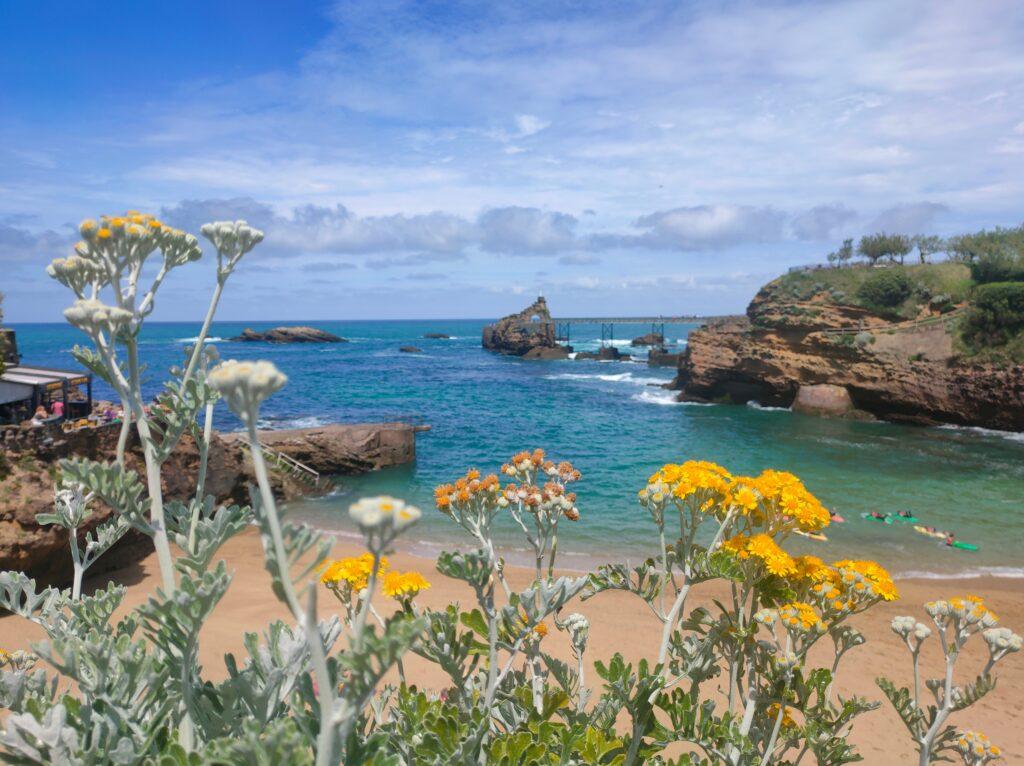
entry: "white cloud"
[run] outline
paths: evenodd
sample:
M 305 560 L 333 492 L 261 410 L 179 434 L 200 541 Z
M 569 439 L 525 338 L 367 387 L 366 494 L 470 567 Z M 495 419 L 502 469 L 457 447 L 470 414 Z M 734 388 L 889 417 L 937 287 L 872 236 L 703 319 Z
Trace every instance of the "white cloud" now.
M 857 213 L 841 204 L 833 204 L 816 206 L 794 217 L 790 225 L 796 239 L 812 241 L 821 241 L 829 239 L 834 232 L 857 218 Z
M 950 211 L 946 205 L 925 201 L 920 202 L 900 204 L 882 211 L 872 222 L 868 228 L 872 231 L 876 231 L 914 235 L 928 232 L 935 219 Z
M 742 244 L 773 242 L 781 239 L 786 214 L 769 207 L 761 207 L 718 204 L 674 208 L 655 212 L 638 218 L 634 226 L 645 231 L 638 235 L 603 235 L 593 238 L 598 247 L 643 247 L 657 249 L 689 251 L 718 250 Z

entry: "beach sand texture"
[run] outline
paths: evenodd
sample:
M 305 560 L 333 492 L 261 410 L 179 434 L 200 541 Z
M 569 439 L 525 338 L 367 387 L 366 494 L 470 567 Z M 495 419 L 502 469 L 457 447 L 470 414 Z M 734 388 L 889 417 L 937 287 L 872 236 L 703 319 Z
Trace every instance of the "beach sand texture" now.
M 873 681 L 881 673 L 904 685 L 911 684 L 910 654 L 888 627 L 893 616 L 906 613 L 927 622 L 922 605 L 927 600 L 969 593 L 982 596 L 1007 628 L 1024 629 L 1024 580 L 981 578 L 958 580 L 900 580 L 900 601 L 881 604 L 853 621 L 869 642 L 853 650 L 841 664 L 837 688 L 845 695 L 855 694 L 882 701 L 882 694 Z M 223 654 L 242 651 L 242 631 L 262 631 L 269 621 L 288 616 L 271 592 L 258 534 L 250 529 L 227 543 L 221 553 L 234 577 L 230 588 L 203 630 L 199 651 L 204 677 L 215 680 L 225 676 Z M 609 591 L 583 603 L 573 602 L 563 612 L 580 611 L 591 621 L 586 680 L 591 689 L 600 683 L 591 663 L 620 651 L 629 662 L 656 655 L 661 626 L 637 596 Z M 1024 763 L 1024 728 L 1016 721 L 1024 699 L 1024 656 L 1014 654 L 999 664 L 997 690 L 968 710 L 952 716 L 951 721 L 960 728 L 981 730 L 1007 753 L 1005 764 Z M 886 701 L 881 707 L 859 718 L 850 737 L 869 766 L 880 766 L 917 763 L 908 732 Z M 433 586 L 416 598 L 419 604 L 436 608 L 457 600 L 467 609 L 475 605 L 472 593 L 464 584 L 438 575 L 431 560 L 399 551 L 389 557 L 393 568 L 420 571 Z M 88 582 L 87 590 L 115 580 L 129 587 L 121 613 L 143 601 L 155 592 L 160 581 L 155 556 L 151 555 L 139 563 Z M 40 628 L 16 616 L 0 617 L 0 646 L 7 650 L 26 649 L 44 636 Z M 437 667 L 411 655 L 404 662 L 409 680 L 424 688 L 443 688 L 447 679 Z M 976 636 L 957 665 L 959 682 L 972 681 L 987 656 L 986 643 Z M 711 605 L 711 599 L 727 595 L 720 582 L 695 587 L 689 606 Z M 544 643 L 545 651 L 567 660 L 570 655 L 567 635 L 552 629 Z M 925 677 L 937 676 L 941 656 L 934 637 L 923 652 Z M 332 556 L 358 555 L 364 551 L 354 540 L 337 540 Z M 509 578 L 515 587 L 526 587 L 532 574 L 526 569 L 509 568 Z M 319 600 L 321 617 L 334 613 L 338 602 L 324 589 Z M 392 604 L 378 593 L 375 602 L 383 612 Z M 823 651 L 818 657 L 820 665 L 830 663 Z M 820 642 L 830 655 L 830 641 Z

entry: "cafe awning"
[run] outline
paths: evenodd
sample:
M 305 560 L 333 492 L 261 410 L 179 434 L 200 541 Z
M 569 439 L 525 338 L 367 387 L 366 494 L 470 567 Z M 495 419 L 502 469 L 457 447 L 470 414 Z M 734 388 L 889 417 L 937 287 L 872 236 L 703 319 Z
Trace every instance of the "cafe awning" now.
M 78 371 L 74 371 L 24 366 L 7 367 L 0 379 L 0 404 L 32 399 L 35 393 L 63 391 L 66 386 L 78 385 L 89 386 L 91 379 L 89 374 Z

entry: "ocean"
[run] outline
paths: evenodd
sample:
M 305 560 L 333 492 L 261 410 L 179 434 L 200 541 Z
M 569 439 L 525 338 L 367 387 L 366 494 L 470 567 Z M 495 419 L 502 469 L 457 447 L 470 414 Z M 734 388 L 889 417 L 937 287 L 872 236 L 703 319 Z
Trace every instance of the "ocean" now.
M 289 377 L 289 384 L 263 406 L 263 427 L 288 428 L 339 422 L 403 420 L 430 425 L 431 431 L 419 435 L 417 463 L 361 477 L 339 477 L 337 490 L 324 497 L 291 503 L 288 515 L 342 535 L 356 534 L 345 510 L 356 497 L 388 493 L 422 506 L 425 517 L 409 537 L 417 550 L 429 555 L 465 537 L 432 506 L 432 487 L 455 478 L 470 467 L 493 472 L 515 451 L 543 447 L 555 460 L 568 459 L 584 474 L 578 489 L 581 520 L 564 524 L 558 539 L 565 565 L 583 570 L 601 561 L 640 561 L 655 550 L 654 527 L 635 497 L 649 475 L 663 463 L 697 459 L 715 460 L 737 474 L 772 468 L 793 471 L 828 506 L 848 520 L 827 529 L 828 542 L 793 539 L 786 544 L 794 553 L 814 553 L 828 559 L 870 557 L 902 575 L 975 577 L 985 574 L 1024 578 L 1024 434 L 951 427 L 926 427 L 828 420 L 757 406 L 679 404 L 662 386 L 675 372 L 632 362 L 524 361 L 488 353 L 479 346 L 483 320 L 308 322 L 349 339 L 349 344 L 277 345 L 225 342 L 246 327 L 265 329 L 281 323 L 215 323 L 211 335 L 224 358 L 271 358 Z M 155 394 L 169 366 L 179 363 L 199 326 L 187 323 L 153 323 L 144 329 L 141 350 L 148 368 L 147 391 Z M 65 324 L 13 324 L 25 363 L 56 367 L 74 366 L 69 349 L 86 338 Z M 925 524 L 954 531 L 959 539 L 979 545 L 977 552 L 950 549 L 902 524 L 887 525 L 863 519 L 860 514 L 872 511 L 912 511 Z M 599 346 L 600 326 L 576 325 L 571 340 L 578 351 Z M 512 561 L 525 557 L 508 522 L 499 529 Z M 681 349 L 694 325 L 665 325 L 665 337 Z M 219 430 L 236 430 L 240 423 L 220 404 L 214 423 Z M 619 346 L 650 327 L 616 325 Z M 418 345 L 423 354 L 399 353 L 402 345 Z M 424 339 L 427 332 L 447 333 L 451 340 Z M 96 397 L 110 396 L 99 383 Z

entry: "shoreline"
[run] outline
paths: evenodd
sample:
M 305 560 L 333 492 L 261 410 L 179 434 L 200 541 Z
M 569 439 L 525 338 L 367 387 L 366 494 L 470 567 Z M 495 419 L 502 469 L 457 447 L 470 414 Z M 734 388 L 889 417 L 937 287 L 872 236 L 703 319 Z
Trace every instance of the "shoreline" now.
M 901 600 L 878 605 L 852 622 L 869 640 L 839 667 L 838 682 L 844 694 L 856 694 L 880 701 L 884 699 L 873 678 L 883 673 L 900 684 L 907 684 L 911 676 L 910 655 L 888 627 L 894 615 L 909 614 L 926 621 L 922 603 L 931 599 L 972 592 L 982 596 L 1001 617 L 1001 624 L 1019 631 L 1024 627 L 1024 581 L 1005 578 L 979 578 L 966 587 L 962 580 L 897 580 Z M 206 679 L 215 680 L 225 677 L 224 653 L 241 656 L 243 631 L 263 631 L 272 619 L 287 619 L 286 611 L 272 595 L 257 530 L 250 528 L 228 542 L 217 556 L 226 560 L 234 581 L 203 630 L 198 650 Z M 660 627 L 641 600 L 624 592 L 605 592 L 586 602 L 572 601 L 565 610 L 582 612 L 591 622 L 591 640 L 587 655 L 587 682 L 592 688 L 600 684 L 591 664 L 621 651 L 628 662 L 656 654 Z M 1024 730 L 1015 725 L 1017 690 L 1024 687 L 1024 658 L 1016 654 L 1000 664 L 998 688 L 970 709 L 952 717 L 953 724 L 985 732 L 1010 755 L 1024 752 Z M 904 764 L 914 761 L 911 741 L 894 711 L 886 704 L 856 720 L 850 738 L 869 764 Z M 417 598 L 418 604 L 436 609 L 458 600 L 466 610 L 474 603 L 472 592 L 462 583 L 441 577 L 426 558 L 413 554 L 407 541 L 401 540 L 399 550 L 389 557 L 392 568 L 420 571 L 432 586 Z M 123 606 L 115 613 L 114 620 L 155 593 L 160 582 L 154 554 L 136 563 L 86 581 L 86 593 L 113 580 L 129 587 Z M 43 636 L 40 628 L 15 615 L 0 616 L 0 646 L 9 651 L 25 649 Z M 436 667 L 411 656 L 405 665 L 411 681 L 431 689 L 442 689 L 446 682 Z M 987 654 L 983 640 L 972 638 L 957 669 L 957 682 L 970 681 Z M 711 605 L 713 599 L 728 594 L 722 583 L 712 582 L 694 588 L 692 606 Z M 545 651 L 564 659 L 569 657 L 568 638 L 554 628 L 545 642 Z M 363 553 L 363 546 L 354 539 L 336 537 L 331 556 L 338 558 Z M 531 576 L 530 571 L 509 565 L 507 572 L 514 587 L 524 588 Z M 927 645 L 923 656 L 927 674 L 938 673 L 938 649 Z M 335 602 L 327 593 L 320 591 L 320 618 L 335 614 Z M 378 594 L 373 601 L 382 611 L 393 609 L 393 603 Z M 811 655 L 816 665 L 828 665 L 829 657 Z M 458 532 L 453 530 L 453 539 L 466 543 Z M 714 695 L 714 680 L 708 684 L 708 693 Z

